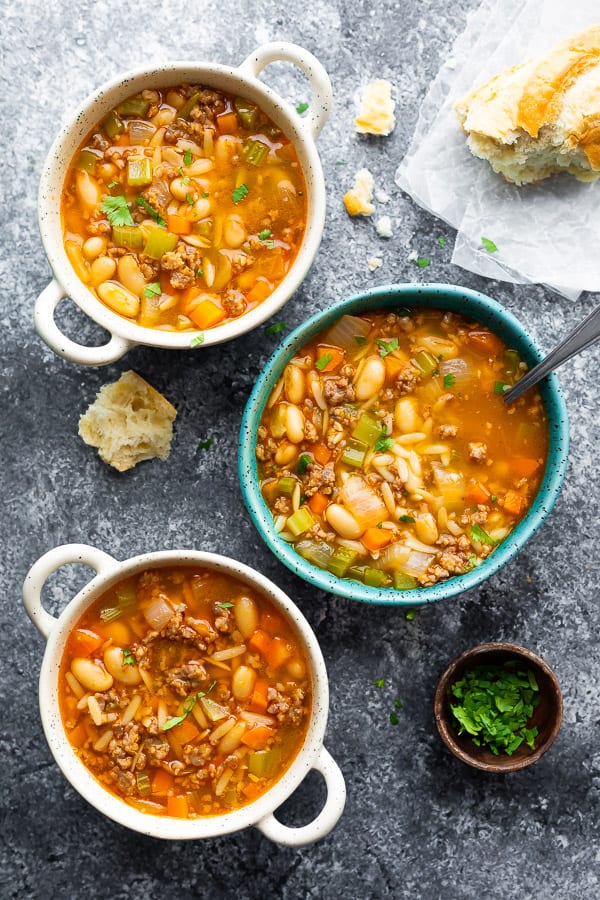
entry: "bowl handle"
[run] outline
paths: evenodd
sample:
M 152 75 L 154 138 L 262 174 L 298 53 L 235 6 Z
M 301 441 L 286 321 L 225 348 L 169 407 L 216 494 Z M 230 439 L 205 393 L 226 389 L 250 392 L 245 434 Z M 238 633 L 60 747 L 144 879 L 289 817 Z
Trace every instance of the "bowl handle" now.
M 25 579 L 23 587 L 23 602 L 28 616 L 44 637 L 48 638 L 56 623 L 57 619 L 46 611 L 42 606 L 41 595 L 44 585 L 50 575 L 60 567 L 72 563 L 79 563 L 90 566 L 99 574 L 114 570 L 118 562 L 112 557 L 103 551 L 85 544 L 66 544 L 52 549 L 39 558 L 30 569 Z
M 256 823 L 256 827 L 268 838 L 277 843 L 288 846 L 299 846 L 313 842 L 326 836 L 336 824 L 342 813 L 345 805 L 346 793 L 344 778 L 337 764 L 327 750 L 323 747 L 312 767 L 319 771 L 324 777 L 327 788 L 327 797 L 324 807 L 313 821 L 302 827 L 290 827 L 278 822 L 273 813 Z
M 307 125 L 313 137 L 316 138 L 328 118 L 332 105 L 332 89 L 329 77 L 324 67 L 311 53 L 298 45 L 287 42 L 271 42 L 263 45 L 255 49 L 238 68 L 256 78 L 269 63 L 284 61 L 293 63 L 303 71 L 310 81 L 312 97 L 307 116 L 302 118 L 302 123 Z
M 34 311 L 34 322 L 37 332 L 47 345 L 56 353 L 69 361 L 90 366 L 97 366 L 109 364 L 121 358 L 135 344 L 113 334 L 109 342 L 97 347 L 89 347 L 79 344 L 65 336 L 56 325 L 54 314 L 57 307 L 67 296 L 58 281 L 54 280 L 41 292 L 36 301 Z

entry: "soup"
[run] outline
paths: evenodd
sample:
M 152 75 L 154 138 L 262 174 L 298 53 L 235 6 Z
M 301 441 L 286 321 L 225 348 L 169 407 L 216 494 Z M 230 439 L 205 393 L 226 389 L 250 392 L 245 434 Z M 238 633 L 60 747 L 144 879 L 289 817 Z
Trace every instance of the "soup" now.
M 224 814 L 255 800 L 281 777 L 302 745 L 311 711 L 311 688 L 307 662 L 297 633 L 279 611 L 264 597 L 232 577 L 201 568 L 179 567 L 149 570 L 120 582 L 92 604 L 69 635 L 61 664 L 59 698 L 65 732 L 78 757 L 104 787 L 142 812 L 186 818 Z
M 533 389 L 508 407 L 501 396 L 527 369 L 517 352 L 488 329 L 449 311 L 399 309 L 341 317 L 334 325 L 305 344 L 288 364 L 267 402 L 259 425 L 256 453 L 261 489 L 280 537 L 311 563 L 341 578 L 356 580 L 370 586 L 404 590 L 431 585 L 480 566 L 527 512 L 542 480 L 549 438 L 546 417 L 539 392 Z
M 90 132 L 76 154 L 65 182 L 62 200 L 63 245 L 77 275 L 104 305 L 141 326 L 170 331 L 193 331 L 209 329 L 232 320 L 255 308 L 270 295 L 292 266 L 302 241 L 306 220 L 305 183 L 294 146 L 271 119 L 251 101 L 196 84 L 144 91 L 121 102 Z

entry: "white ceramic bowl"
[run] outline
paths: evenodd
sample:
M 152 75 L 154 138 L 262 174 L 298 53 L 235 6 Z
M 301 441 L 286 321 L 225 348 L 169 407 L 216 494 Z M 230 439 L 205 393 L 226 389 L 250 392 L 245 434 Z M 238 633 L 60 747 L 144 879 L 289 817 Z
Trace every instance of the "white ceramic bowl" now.
M 84 544 L 70 544 L 58 547 L 46 553 L 32 566 L 24 581 L 23 600 L 28 615 L 47 641 L 41 669 L 39 691 L 41 718 L 47 741 L 57 763 L 74 788 L 100 812 L 126 827 L 150 836 L 168 839 L 197 839 L 215 837 L 240 830 L 252 825 L 272 840 L 284 845 L 295 846 L 313 842 L 327 835 L 341 816 L 345 803 L 345 783 L 340 769 L 323 745 L 329 702 L 328 680 L 324 660 L 316 638 L 304 616 L 284 592 L 259 573 L 236 561 L 219 555 L 190 550 L 149 553 L 121 562 L 100 550 Z M 224 815 L 188 820 L 143 813 L 131 807 L 103 787 L 77 757 L 64 731 L 58 703 L 58 676 L 65 643 L 74 626 L 91 603 L 118 581 L 146 569 L 185 565 L 201 566 L 230 575 L 254 588 L 268 598 L 297 629 L 310 666 L 312 683 L 312 712 L 303 745 L 284 775 L 265 794 L 246 806 Z M 301 827 L 287 827 L 275 818 L 274 811 L 291 795 L 312 768 L 323 774 L 327 788 L 327 797 L 324 807 L 313 821 Z M 42 607 L 41 592 L 48 577 L 59 568 L 70 563 L 82 563 L 94 569 L 97 574 L 69 603 L 57 620 Z
M 284 132 L 295 145 L 307 187 L 307 223 L 301 247 L 291 269 L 269 297 L 254 309 L 231 322 L 204 331 L 203 347 L 228 341 L 257 327 L 283 306 L 304 279 L 320 244 L 325 218 L 325 185 L 315 141 L 330 112 L 332 100 L 331 84 L 327 73 L 313 55 L 296 44 L 277 42 L 260 46 L 237 68 L 212 63 L 177 62 L 124 74 L 105 84 L 87 98 L 63 128 L 50 149 L 41 178 L 38 200 L 39 224 L 43 243 L 55 277 L 36 300 L 34 315 L 35 327 L 42 338 L 56 353 L 71 361 L 84 365 L 104 365 L 115 361 L 133 347 L 140 344 L 170 349 L 188 349 L 196 332 L 177 333 L 142 327 L 116 314 L 99 301 L 76 275 L 67 257 L 63 244 L 60 209 L 60 198 L 69 166 L 77 149 L 88 132 L 122 100 L 142 90 L 158 86 L 174 86 L 185 82 L 196 83 L 242 96 L 256 103 Z M 312 96 L 307 114 L 301 117 L 291 105 L 258 78 L 269 62 L 290 61 L 308 76 Z M 68 296 L 95 321 L 111 334 L 110 342 L 98 347 L 85 347 L 62 334 L 54 319 L 55 308 Z

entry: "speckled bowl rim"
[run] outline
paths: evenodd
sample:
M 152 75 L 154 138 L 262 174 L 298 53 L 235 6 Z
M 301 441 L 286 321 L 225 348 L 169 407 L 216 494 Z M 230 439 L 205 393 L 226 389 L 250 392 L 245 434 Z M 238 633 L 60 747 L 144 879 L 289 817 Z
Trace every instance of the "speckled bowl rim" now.
M 170 349 L 189 349 L 191 340 L 200 333 L 204 335 L 203 347 L 235 339 L 259 326 L 282 307 L 302 283 L 310 268 L 320 245 L 325 221 L 326 195 L 323 172 L 313 133 L 310 127 L 314 120 L 301 118 L 290 104 L 246 68 L 254 54 L 250 54 L 237 68 L 207 61 L 176 61 L 152 67 L 145 67 L 120 74 L 100 86 L 83 101 L 62 127 L 48 152 L 41 175 L 38 194 L 38 219 L 42 242 L 56 280 L 69 298 L 94 321 L 115 336 L 136 345 Z M 90 129 L 119 102 L 137 91 L 158 85 L 173 86 L 185 81 L 240 94 L 255 102 L 280 126 L 297 150 L 307 190 L 307 220 L 301 246 L 291 268 L 269 297 L 254 309 L 231 322 L 209 329 L 175 333 L 144 327 L 128 320 L 109 309 L 77 277 L 65 252 L 62 237 L 60 202 L 62 187 L 75 151 Z M 300 47 L 290 45 L 305 54 L 309 67 L 313 56 Z M 269 46 L 291 46 L 272 44 L 257 48 L 256 55 Z M 327 116 L 327 108 L 320 116 Z
M 52 754 L 64 775 L 81 796 L 107 817 L 133 830 L 153 837 L 182 840 L 208 838 L 230 833 L 256 824 L 278 808 L 297 788 L 313 766 L 323 747 L 329 704 L 329 684 L 324 658 L 315 634 L 303 614 L 284 591 L 256 570 L 233 559 L 209 552 L 189 550 L 166 550 L 142 554 L 123 561 L 116 560 L 100 551 L 95 552 L 107 560 L 103 568 L 67 605 L 52 627 L 46 645 L 39 678 L 39 700 L 43 729 Z M 99 596 L 120 580 L 142 570 L 176 565 L 198 566 L 229 574 L 252 587 L 269 599 L 295 627 L 303 646 L 311 671 L 312 693 L 311 715 L 304 741 L 297 754 L 281 778 L 258 799 L 232 812 L 216 816 L 186 820 L 140 812 L 113 795 L 99 783 L 76 755 L 65 733 L 58 701 L 58 678 L 66 640 L 83 613 Z M 84 554 L 83 561 L 90 565 Z
M 260 492 L 255 454 L 256 432 L 268 396 L 287 363 L 305 343 L 344 314 L 355 314 L 377 308 L 423 306 L 454 310 L 490 328 L 517 350 L 531 368 L 543 356 L 517 319 L 497 301 L 477 291 L 452 284 L 423 283 L 419 284 L 395 284 L 378 286 L 345 299 L 315 314 L 295 329 L 276 349 L 266 363 L 247 402 L 242 419 L 238 459 L 238 471 L 244 502 L 257 529 L 271 551 L 293 572 L 315 587 L 346 598 L 372 604 L 411 607 L 454 597 L 479 585 L 509 562 L 537 530 L 550 512 L 558 496 L 566 472 L 569 442 L 568 414 L 556 377 L 553 373 L 539 385 L 548 417 L 549 435 L 548 461 L 542 483 L 530 510 L 513 531 L 482 565 L 465 574 L 434 585 L 407 591 L 371 587 L 339 578 L 312 565 L 297 554 L 275 531 L 272 516 Z

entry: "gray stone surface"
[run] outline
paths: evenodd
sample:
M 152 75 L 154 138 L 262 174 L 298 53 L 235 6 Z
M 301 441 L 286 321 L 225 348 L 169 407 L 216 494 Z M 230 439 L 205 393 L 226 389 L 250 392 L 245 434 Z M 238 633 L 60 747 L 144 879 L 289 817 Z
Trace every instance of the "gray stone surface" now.
M 476 0 L 444 4 L 403 0 L 336 0 L 294 5 L 240 0 L 123 3 L 112 0 L 48 0 L 19 4 L 3 1 L 2 12 L 1 324 L 2 460 L 0 683 L 2 687 L 0 896 L 7 898 L 286 898 L 452 898 L 590 900 L 600 895 L 600 732 L 598 568 L 598 351 L 591 350 L 560 373 L 572 420 L 572 447 L 566 485 L 550 518 L 517 559 L 481 587 L 458 599 L 420 610 L 410 623 L 394 609 L 369 608 L 315 591 L 287 571 L 263 546 L 242 504 L 236 473 L 236 442 L 241 413 L 255 378 L 278 340 L 257 329 L 250 340 L 190 354 L 137 348 L 114 367 L 86 370 L 56 358 L 35 335 L 32 322 L 32 302 L 51 277 L 36 224 L 36 192 L 41 165 L 62 118 L 98 84 L 127 68 L 173 58 L 201 58 L 236 64 L 267 38 L 297 41 L 313 51 L 332 74 L 335 110 L 319 141 L 329 195 L 325 237 L 310 275 L 284 311 L 289 326 L 358 289 L 394 281 L 448 281 L 481 289 L 500 300 L 520 318 L 545 350 L 594 306 L 591 296 L 572 304 L 537 287 L 509 286 L 477 278 L 448 264 L 453 233 L 402 195 L 392 177 L 410 139 L 420 101 Z M 44 646 L 19 603 L 21 584 L 29 565 L 48 548 L 69 541 L 88 541 L 122 559 L 148 549 L 191 547 L 222 551 L 262 569 L 296 600 L 314 627 L 326 657 L 331 683 L 331 710 L 326 743 L 345 773 L 348 791 L 347 809 L 334 833 L 317 845 L 296 850 L 274 846 L 254 830 L 201 844 L 161 842 L 137 836 L 99 816 L 66 782 L 46 747 L 37 710 L 37 678 Z M 431 708 L 436 679 L 448 660 L 463 649 L 487 639 L 512 639 L 542 654 L 557 673 L 564 692 L 565 722 L 554 747 L 535 767 L 509 777 L 490 777 L 461 765 L 438 740 Z M 179 409 L 170 461 L 149 462 L 122 476 L 111 470 L 77 437 L 77 421 L 100 386 L 130 367 L 149 378 Z M 373 77 L 388 77 L 396 87 L 398 126 L 389 139 L 358 138 L 352 128 L 354 91 Z M 393 239 L 378 239 L 371 221 L 350 221 L 340 202 L 355 170 L 365 164 L 392 199 L 385 209 L 396 221 Z M 323 784 L 315 774 L 285 805 L 280 817 L 290 824 L 309 820 L 323 801 Z M 90 575 L 74 566 L 52 578 L 47 593 L 47 608 L 56 613 Z M 296 103 L 307 98 L 303 78 L 278 65 L 268 77 Z M 92 343 L 99 331 L 68 303 L 63 326 Z M 413 248 L 433 261 L 424 272 L 407 259 Z M 397 696 L 405 703 L 396 728 L 387 719 Z M 381 254 L 384 266 L 371 275 L 365 258 Z M 211 451 L 196 454 L 197 441 L 213 435 Z M 371 685 L 384 675 L 384 691 Z

